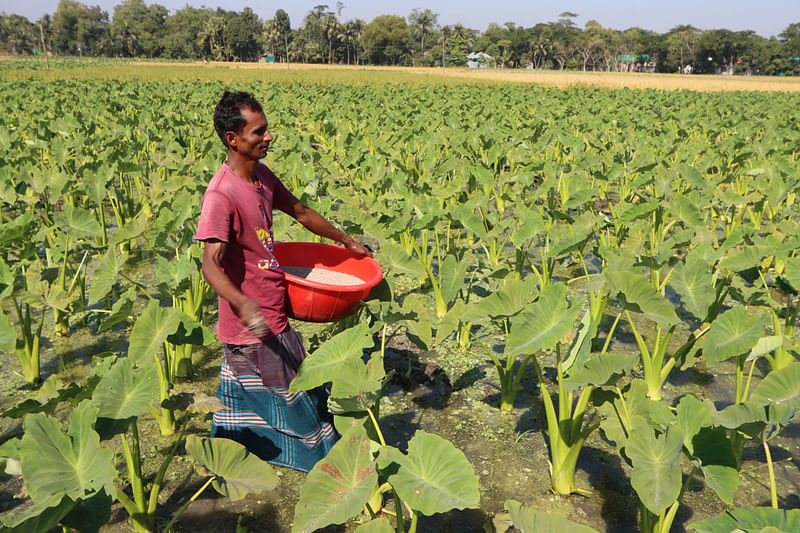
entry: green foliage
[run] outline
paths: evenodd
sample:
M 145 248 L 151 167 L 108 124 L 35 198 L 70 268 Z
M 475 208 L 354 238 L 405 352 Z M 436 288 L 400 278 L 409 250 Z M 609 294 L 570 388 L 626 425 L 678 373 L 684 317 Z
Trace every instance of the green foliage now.
M 360 424 L 349 429 L 334 446 L 326 457 L 313 468 L 300 491 L 300 499 L 295 509 L 292 532 L 311 532 L 330 524 L 343 523 L 349 518 L 359 513 L 372 494 L 372 489 L 378 480 L 378 474 L 374 467 L 374 460 L 366 430 Z
M 252 454 L 242 445 L 232 440 L 219 438 L 200 438 L 190 434 L 186 440 L 186 449 L 188 453 L 208 470 L 213 477 L 212 485 L 217 492 L 233 501 L 239 500 L 250 494 L 257 494 L 276 488 L 279 483 L 279 478 L 271 466 Z
M 515 500 L 506 500 L 505 506 L 511 516 L 512 521 L 515 527 L 523 533 L 546 533 L 554 531 L 558 531 L 566 533 L 593 533 L 595 530 L 589 527 L 574 523 L 569 521 L 561 513 L 555 513 L 539 511 L 525 507 Z

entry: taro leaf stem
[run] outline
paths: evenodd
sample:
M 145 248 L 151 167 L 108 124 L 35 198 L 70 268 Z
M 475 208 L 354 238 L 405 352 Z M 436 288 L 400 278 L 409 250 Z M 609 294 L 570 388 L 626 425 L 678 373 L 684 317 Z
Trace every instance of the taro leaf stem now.
M 160 489 L 167 470 L 183 441 L 187 427 L 185 424 L 182 429 L 180 437 L 176 439 L 171 448 L 169 453 L 162 463 L 153 481 L 150 494 L 147 510 L 148 516 L 154 516 L 156 510 Z
M 142 473 L 141 468 L 141 459 L 140 446 L 137 422 L 134 420 L 131 425 L 131 444 L 130 446 L 125 433 L 121 434 L 121 439 L 129 475 L 129 479 L 133 496 L 133 505 L 129 507 L 124 499 L 119 498 L 119 494 L 122 490 L 118 490 L 118 498 L 125 507 L 131 516 L 137 530 L 150 530 L 152 526 L 150 519 L 146 512 L 146 502 L 144 493 Z M 131 514 L 131 507 L 136 511 Z M 130 500 L 126 498 L 130 505 Z
M 163 529 L 163 531 L 171 531 L 171 528 L 174 524 L 193 501 L 198 498 L 203 491 L 207 488 L 216 477 L 217 476 L 212 476 L 207 480 L 205 484 L 200 487 L 192 496 L 175 514 L 167 525 Z
M 417 523 L 419 515 L 420 514 L 412 510 L 411 517 L 411 522 L 410 526 L 409 531 L 408 533 L 416 533 Z
M 771 504 L 772 508 L 778 509 L 778 505 L 777 490 L 774 471 L 773 463 L 769 446 L 766 440 L 762 442 L 764 448 L 767 461 L 770 482 Z

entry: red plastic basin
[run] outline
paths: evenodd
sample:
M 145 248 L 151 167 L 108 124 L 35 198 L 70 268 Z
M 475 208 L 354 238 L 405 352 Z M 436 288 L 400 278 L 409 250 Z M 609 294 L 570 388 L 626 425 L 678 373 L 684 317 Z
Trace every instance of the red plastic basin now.
M 298 242 L 274 243 L 273 253 L 280 265 L 326 269 L 351 275 L 363 280 L 363 284 L 355 285 L 335 285 L 307 280 L 285 272 L 287 288 L 287 315 L 295 319 L 312 322 L 330 322 L 345 318 L 355 313 L 359 308 L 361 301 L 367 298 L 371 289 L 382 280 L 382 268 L 372 257 L 358 255 L 343 247 L 329 244 Z

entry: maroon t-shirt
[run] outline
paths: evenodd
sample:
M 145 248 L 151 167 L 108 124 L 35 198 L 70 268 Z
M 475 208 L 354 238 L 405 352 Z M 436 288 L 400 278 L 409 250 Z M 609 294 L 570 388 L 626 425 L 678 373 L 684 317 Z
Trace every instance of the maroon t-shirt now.
M 236 287 L 243 293 L 259 303 L 271 336 L 276 336 L 288 326 L 284 305 L 286 291 L 284 274 L 272 253 L 273 246 L 272 217 L 273 208 L 288 209 L 295 198 L 266 166 L 259 163 L 255 172 L 259 182 L 257 186 L 240 178 L 226 164 L 222 165 L 209 183 L 201 205 L 201 213 L 195 238 L 199 240 L 217 239 L 227 244 L 221 264 L 222 269 Z M 228 301 L 219 297 L 219 319 L 217 330 L 220 341 L 232 344 L 252 344 L 266 340 L 255 337 L 242 322 Z

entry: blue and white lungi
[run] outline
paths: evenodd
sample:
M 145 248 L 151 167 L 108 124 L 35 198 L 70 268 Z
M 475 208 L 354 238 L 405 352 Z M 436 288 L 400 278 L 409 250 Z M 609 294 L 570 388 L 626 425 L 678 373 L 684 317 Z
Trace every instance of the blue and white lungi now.
M 323 387 L 291 394 L 287 393 L 289 386 L 306 354 L 299 336 L 290 326 L 280 334 L 264 343 L 248 345 L 225 344 L 221 373 L 221 381 L 217 395 L 227 408 L 213 413 L 211 436 L 232 439 L 246 446 L 248 450 L 269 463 L 308 472 L 314 464 L 325 456 L 339 437 L 335 430 L 326 404 L 328 395 Z

